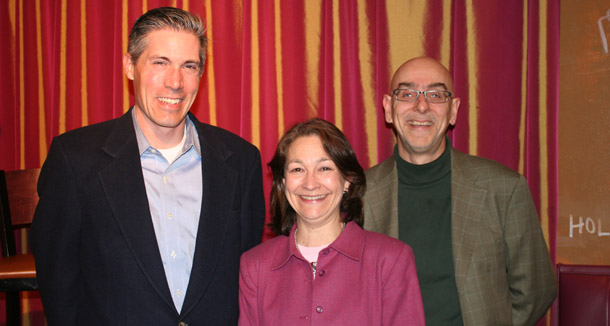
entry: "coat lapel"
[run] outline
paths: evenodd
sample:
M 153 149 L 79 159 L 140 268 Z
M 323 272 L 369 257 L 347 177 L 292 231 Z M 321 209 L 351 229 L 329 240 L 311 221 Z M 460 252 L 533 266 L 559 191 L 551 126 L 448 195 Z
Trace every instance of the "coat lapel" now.
M 374 212 L 373 216 L 377 217 L 376 222 L 378 225 L 378 232 L 384 233 L 394 238 L 398 238 L 398 189 L 398 181 L 396 163 L 393 155 L 390 158 L 383 162 L 375 172 L 373 176 L 376 187 L 380 191 L 371 193 L 370 201 L 373 205 Z M 390 220 L 383 215 L 390 211 Z
M 193 309 L 204 294 L 212 279 L 214 271 L 223 252 L 222 248 L 225 244 L 226 235 L 229 230 L 232 207 L 238 180 L 238 173 L 226 164 L 226 160 L 233 154 L 221 141 L 215 141 L 213 134 L 209 133 L 207 127 L 198 122 L 194 116 L 189 115 L 197 128 L 201 147 L 203 186 L 203 196 L 195 249 L 194 259 L 187 291 L 181 314 L 186 315 Z
M 472 259 L 471 260 L 475 243 L 478 236 L 477 233 L 482 211 L 487 193 L 484 189 L 478 187 L 476 178 L 470 174 L 471 168 L 465 159 L 467 155 L 452 149 L 452 170 L 451 181 L 452 187 L 451 191 L 452 211 L 452 247 L 453 257 L 456 279 L 456 284 L 460 293 L 465 286 L 466 280 Z
M 142 274 L 147 278 L 151 285 L 159 295 L 170 306 L 175 309 L 166 279 L 151 217 L 140 160 L 137 141 L 130 110 L 118 120 L 113 130 L 107 139 L 103 148 L 113 159 L 98 175 L 110 207 L 125 240 L 141 270 Z

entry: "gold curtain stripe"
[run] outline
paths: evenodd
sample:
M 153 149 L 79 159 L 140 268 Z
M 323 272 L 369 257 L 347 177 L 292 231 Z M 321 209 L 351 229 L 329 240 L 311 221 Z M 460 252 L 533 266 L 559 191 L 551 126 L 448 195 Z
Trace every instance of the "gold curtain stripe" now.
M 282 37 L 281 29 L 281 13 L 280 0 L 275 0 L 275 43 L 276 65 L 276 72 L 278 111 L 278 133 L 281 134 L 284 129 L 284 123 L 283 88 L 283 72 L 282 65 L 283 61 L 282 54 L 282 42 L 281 35 Z M 261 111 L 257 109 L 256 112 Z M 258 123 L 255 125 L 259 125 Z
M 21 101 L 20 120 L 21 155 L 20 166 L 21 168 L 25 168 L 25 99 L 24 79 L 23 75 L 24 71 L 24 59 L 23 55 L 24 51 L 23 42 L 23 27 L 22 23 L 23 19 L 23 10 L 22 3 L 20 0 L 20 30 L 21 64 L 20 79 L 22 83 L 21 91 L 22 97 Z M 28 312 L 29 312 L 28 298 L 23 303 L 23 313 L 29 318 Z M 28 241 L 21 241 L 21 253 L 26 253 Z M 36 3 L 37 7 L 37 27 L 40 26 L 39 3 Z M 22 239 L 27 239 L 26 229 L 20 231 Z M 44 124 L 44 114 L 39 123 Z M 41 52 L 38 50 L 38 58 L 41 58 Z M 43 132 L 45 130 L 41 128 L 39 132 Z M 41 154 L 41 160 L 45 159 Z M 41 29 L 37 28 L 39 34 Z M 23 321 L 27 323 L 28 319 Z M 44 135 L 40 137 L 44 139 Z
M 540 92 L 539 96 L 540 102 L 540 116 L 539 121 L 540 143 L 540 210 L 541 226 L 548 248 L 556 247 L 556 243 L 551 246 L 549 225 L 551 217 L 548 210 L 549 202 L 549 182 L 548 169 L 549 165 L 548 158 L 548 133 L 547 122 L 549 109 L 547 99 L 548 93 L 548 86 L 547 79 L 548 75 L 547 56 L 547 27 L 548 21 L 547 17 L 548 9 L 548 0 L 541 0 L 539 10 L 540 10 L 539 35 L 539 64 L 540 70 L 539 74 Z M 546 313 L 546 325 L 551 326 L 551 310 Z
M 320 75 L 319 71 L 320 57 L 321 22 L 321 9 L 323 5 L 321 0 L 304 1 L 304 7 L 305 15 L 304 19 L 305 29 L 305 40 L 306 88 L 308 107 L 308 114 L 310 118 L 318 115 L 317 109 L 320 105 L 318 98 L 320 85 Z M 281 130 L 279 134 L 280 135 L 284 132 Z
M 529 15 L 528 8 L 528 2 L 524 0 L 523 7 L 523 12 L 522 55 L 521 85 L 521 105 L 520 112 L 519 135 L 519 144 L 520 152 L 518 166 L 518 171 L 521 175 L 525 173 L 525 167 L 526 145 L 525 136 L 526 124 L 527 102 L 527 95 L 528 91 L 527 87 L 528 55 L 528 35 L 529 37 L 528 26 Z
M 250 83 L 252 96 L 251 100 L 252 112 L 252 122 L 256 121 L 260 121 L 260 65 L 260 49 L 259 45 L 258 12 L 258 1 L 254 0 L 251 4 L 252 8 L 251 9 L 251 53 L 252 53 L 251 60 L 251 79 Z M 255 132 L 253 127 L 252 134 L 252 141 L 254 145 L 260 148 L 261 139 L 260 132 Z
M 341 45 L 339 13 L 339 1 L 335 0 L 333 3 L 333 65 L 333 77 L 334 105 L 334 117 L 335 125 L 341 130 L 343 130 L 342 125 L 342 95 L 341 83 L 342 79 L 341 76 L 342 72 L 341 59 Z
M 450 65 L 451 51 L 451 3 L 448 1 L 443 1 L 443 23 L 441 35 L 440 46 L 440 56 L 439 60 L 443 65 L 449 69 L 451 69 Z
M 86 0 L 81 0 L 81 123 L 84 127 L 89 124 L 88 109 L 88 90 L 87 75 L 88 77 L 87 68 L 87 30 L 86 26 L 87 22 L 86 9 Z
M 37 49 L 38 57 L 37 55 L 38 73 L 38 112 L 39 118 L 38 122 L 39 128 L 38 132 L 39 134 L 39 163 L 41 167 L 47 155 L 46 129 L 45 101 L 44 86 L 44 72 L 42 59 L 43 55 L 42 40 L 42 28 L 40 4 L 40 0 L 36 0 L 36 17 L 37 39 Z
M 475 14 L 474 12 L 472 0 L 467 0 L 466 5 L 467 41 L 467 57 L 468 77 L 469 99 L 468 118 L 469 116 L 469 153 L 476 156 L 478 152 L 478 100 L 477 94 L 478 82 L 478 74 L 476 46 Z
M 10 27 L 11 29 L 10 33 L 11 37 L 10 39 L 11 59 L 11 77 L 13 80 L 17 72 L 16 71 L 17 67 L 15 65 L 16 61 L 15 55 L 17 52 L 14 47 L 16 35 L 16 5 L 15 0 L 9 0 L 8 5 Z M 20 71 L 19 75 L 20 81 L 19 85 L 23 84 L 21 83 L 22 75 L 21 70 L 23 67 L 22 59 L 20 62 Z M 23 150 L 23 142 L 21 142 L 21 147 Z M 21 100 L 20 109 L 23 102 Z M 23 53 L 20 50 L 19 53 Z M 20 91 L 24 88 L 21 88 L 20 90 Z
M 146 13 L 148 11 L 147 6 L 148 8 L 147 0 L 143 0 L 142 3 L 142 14 Z M 126 2 L 125 0 L 124 2 Z
M 15 54 L 17 53 L 14 48 L 15 41 L 16 35 L 16 5 L 15 0 L 9 0 L 8 4 L 9 18 L 11 29 L 10 33 L 11 37 L 10 41 L 11 53 L 11 61 L 12 59 L 11 68 L 12 78 L 14 78 L 16 73 L 16 68 L 14 64 L 15 62 Z M 22 72 L 23 64 L 21 59 L 20 64 L 20 74 L 19 72 L 20 83 L 18 84 L 22 85 L 21 80 L 23 76 Z M 23 142 L 21 142 L 21 147 L 23 150 Z M 20 87 L 20 92 L 24 88 Z M 21 100 L 20 109 L 23 102 Z M 22 53 L 21 49 L 18 53 Z
M 206 33 L 209 41 L 208 42 L 207 56 L 206 56 L 208 72 L 205 74 L 208 78 L 208 84 L 209 114 L 210 124 L 217 125 L 216 104 L 215 82 L 214 57 L 213 44 L 214 44 L 212 32 L 214 32 L 210 29 L 212 18 L 211 11 L 212 9 L 211 0 L 206 0 L 206 26 L 207 28 Z
M 548 116 L 547 111 L 547 76 L 547 8 L 547 0 L 540 1 L 539 26 L 538 30 L 539 34 L 539 81 L 540 85 L 539 90 L 539 132 L 540 154 L 540 201 L 541 221 L 543 233 L 548 245 L 549 239 L 549 221 L 548 204 L 549 200 L 548 195 L 548 169 L 547 120 Z
M 189 11 L 189 0 L 183 0 L 183 8 L 185 11 Z
M 370 27 L 371 23 L 367 18 L 367 11 L 366 4 L 362 3 L 356 3 L 358 15 L 358 21 L 359 57 L 361 77 L 361 85 L 366 89 L 362 93 L 365 112 L 364 120 L 367 146 L 367 155 L 369 159 L 369 166 L 377 165 L 378 159 L 377 114 L 377 107 L 375 103 L 375 92 L 371 91 L 376 89 L 376 81 L 372 58 L 374 57 L 373 50 L 368 42 L 371 36 L 369 32 L 374 29 Z
M 30 307 L 30 301 L 32 298 L 36 298 L 31 291 L 21 291 L 21 296 L 22 304 L 21 302 L 22 310 L 22 324 L 26 326 L 32 326 L 31 320 L 29 312 L 33 310 Z M 23 228 L 20 230 L 22 238 L 26 240 L 21 242 L 27 243 L 27 234 L 26 229 Z M 22 251 L 23 254 L 27 253 L 27 251 Z
M 234 31 L 233 36 L 235 40 L 239 40 L 239 45 L 243 47 L 243 32 L 244 30 L 243 26 L 244 20 L 243 0 L 233 0 L 233 3 L 231 9 L 233 16 L 232 27 L 230 30 Z
M 11 34 L 11 53 L 14 53 L 13 48 L 12 48 L 15 37 L 16 29 L 16 22 L 15 9 L 16 7 L 15 0 L 9 0 L 8 3 L 9 22 L 11 27 L 10 36 Z
M 25 326 L 32 326 L 31 316 L 30 315 L 30 311 L 34 311 L 31 308 L 30 302 L 33 297 L 35 301 L 39 297 L 32 291 L 21 291 L 22 301 L 22 324 Z M 23 227 L 21 230 L 22 239 L 27 239 L 27 232 Z M 23 238 L 25 233 L 26 237 Z M 27 253 L 26 251 L 22 253 Z M 23 242 L 27 242 L 27 240 Z
M 20 65 L 19 70 L 19 96 L 20 100 L 19 109 L 19 139 L 20 143 L 19 158 L 19 164 L 21 170 L 25 168 L 25 96 L 24 56 L 24 35 L 23 17 L 24 19 L 23 10 L 23 1 L 19 1 L 19 61 Z
M 128 2 L 123 0 L 122 13 L 122 54 L 124 55 L 128 50 L 128 35 L 129 31 L 128 20 Z M 127 112 L 129 108 L 129 80 L 125 74 L 122 74 L 123 78 L 123 112 Z M 122 63 L 122 56 L 121 61 Z
M 67 0 L 62 0 L 61 3 L 60 32 L 59 77 L 59 107 L 58 130 L 59 134 L 66 132 L 66 91 L 67 87 L 66 85 L 67 75 L 66 71 L 67 67 L 67 49 L 66 51 L 67 43 Z
M 389 37 L 388 35 L 390 67 L 390 77 L 395 71 L 404 61 L 424 54 L 423 41 L 424 34 L 423 29 L 425 24 L 423 12 L 425 12 L 426 5 L 426 1 L 394 1 L 390 2 L 386 2 L 386 11 Z
M 14 78 L 16 73 L 15 68 L 16 68 L 14 64 L 15 60 L 15 54 L 16 52 L 14 48 L 14 43 L 16 35 L 16 25 L 15 0 L 8 0 L 8 10 L 10 29 L 10 40 L 9 44 L 11 53 L 11 78 Z

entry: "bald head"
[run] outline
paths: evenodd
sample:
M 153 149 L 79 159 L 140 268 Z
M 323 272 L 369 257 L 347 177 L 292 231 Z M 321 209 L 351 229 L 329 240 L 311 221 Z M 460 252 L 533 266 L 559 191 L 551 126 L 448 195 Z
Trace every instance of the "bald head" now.
M 408 60 L 398 68 L 393 77 L 391 84 L 391 90 L 401 87 L 403 88 L 426 89 L 438 86 L 453 93 L 454 93 L 452 76 L 448 70 L 438 61 L 429 57 L 419 57 Z M 424 80 L 430 83 L 423 85 L 417 83 Z
M 415 164 L 424 164 L 434 161 L 442 154 L 446 147 L 445 134 L 449 127 L 455 124 L 460 102 L 459 98 L 453 97 L 453 84 L 452 77 L 448 70 L 436 60 L 428 57 L 419 57 L 410 60 L 401 65 L 395 73 L 392 80 L 390 93 L 385 95 L 383 99 L 384 114 L 386 122 L 392 125 L 397 137 L 399 155 L 406 161 Z M 441 92 L 448 91 L 452 95 L 442 98 L 448 101 L 428 100 L 429 92 Z M 397 89 L 410 90 L 413 97 L 398 99 L 393 90 Z M 418 95 L 413 95 L 415 90 Z

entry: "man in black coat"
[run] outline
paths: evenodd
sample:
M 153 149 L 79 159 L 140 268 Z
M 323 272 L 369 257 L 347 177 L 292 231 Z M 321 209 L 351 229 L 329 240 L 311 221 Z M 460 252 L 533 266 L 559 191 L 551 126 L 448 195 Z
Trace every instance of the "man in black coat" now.
M 119 118 L 68 132 L 54 139 L 41 172 L 38 187 L 40 199 L 30 233 L 31 245 L 36 261 L 40 293 L 49 325 L 236 325 L 238 316 L 238 272 L 240 254 L 261 241 L 265 213 L 260 155 L 255 147 L 232 133 L 200 122 L 188 112 L 198 91 L 207 45 L 205 30 L 200 18 L 177 8 L 157 8 L 146 13 L 137 20 L 130 34 L 128 52 L 123 59 L 125 73 L 134 83 L 135 106 Z

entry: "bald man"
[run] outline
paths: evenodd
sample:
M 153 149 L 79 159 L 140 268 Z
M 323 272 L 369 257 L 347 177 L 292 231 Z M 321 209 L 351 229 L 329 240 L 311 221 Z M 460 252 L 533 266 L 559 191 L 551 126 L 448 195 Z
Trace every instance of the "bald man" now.
M 534 325 L 546 312 L 556 296 L 554 271 L 541 230 L 536 209 L 526 181 L 523 176 L 497 162 L 465 154 L 454 149 L 445 132 L 456 123 L 460 99 L 453 96 L 453 80 L 448 70 L 433 58 L 419 57 L 405 62 L 395 73 L 391 83 L 391 93 L 383 97 L 385 121 L 392 125 L 397 139 L 394 155 L 367 171 L 367 192 L 365 196 L 365 229 L 390 235 L 407 243 L 413 247 L 422 294 L 427 325 Z

